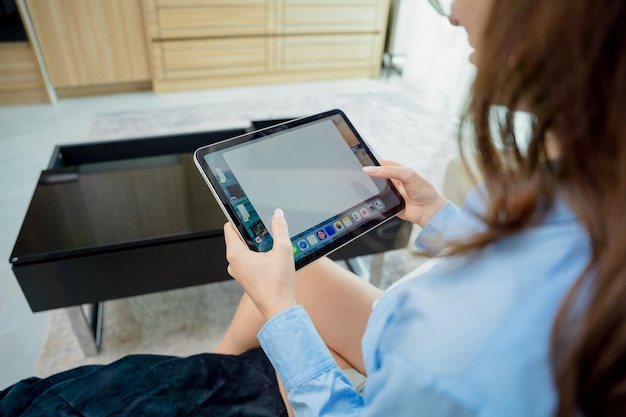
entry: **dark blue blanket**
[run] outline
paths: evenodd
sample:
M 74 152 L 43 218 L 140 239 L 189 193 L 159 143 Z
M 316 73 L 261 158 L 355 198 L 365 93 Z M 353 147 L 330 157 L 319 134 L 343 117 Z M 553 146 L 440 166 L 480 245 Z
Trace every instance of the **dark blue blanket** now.
M 238 356 L 203 354 L 185 358 L 151 355 L 131 355 L 109 365 L 99 365 L 85 366 L 60 373 L 44 379 L 30 378 L 19 382 L 0 393 L 0 417 L 80 416 L 89 417 L 112 416 L 213 416 L 228 417 L 241 416 L 278 417 L 287 415 L 277 384 L 273 368 L 262 351 L 257 349 Z

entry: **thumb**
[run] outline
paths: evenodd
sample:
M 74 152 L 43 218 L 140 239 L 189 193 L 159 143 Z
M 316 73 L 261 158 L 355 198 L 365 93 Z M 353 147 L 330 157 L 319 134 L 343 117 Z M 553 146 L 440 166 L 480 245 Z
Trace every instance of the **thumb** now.
M 281 209 L 277 208 L 274 213 L 272 220 L 272 228 L 274 244 L 273 248 L 283 248 L 288 249 L 291 253 L 292 249 L 291 241 L 289 234 L 287 222 L 285 218 L 284 213 Z
M 409 182 L 413 179 L 414 172 L 409 168 L 398 164 L 388 164 L 390 165 L 372 166 L 367 166 L 362 169 L 371 176 L 374 177 L 390 179 L 395 179 L 407 184 Z

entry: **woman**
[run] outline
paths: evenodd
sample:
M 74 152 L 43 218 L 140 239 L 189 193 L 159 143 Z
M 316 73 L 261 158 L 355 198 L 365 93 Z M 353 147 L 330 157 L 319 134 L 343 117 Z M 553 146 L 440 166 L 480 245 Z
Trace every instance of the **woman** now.
M 423 227 L 417 243 L 422 249 L 443 254 L 427 272 L 411 274 L 384 294 L 324 259 L 295 273 L 286 220 L 279 209 L 273 219 L 275 247 L 263 255 L 249 251 L 228 223 L 225 227 L 229 272 L 247 291 L 217 352 L 237 354 L 260 344 L 276 369 L 296 415 L 425 416 L 626 416 L 626 260 L 623 243 L 626 227 L 626 3 L 621 0 L 580 0 L 573 2 L 538 0 L 456 0 L 449 21 L 465 28 L 475 51 L 471 58 L 478 70 L 465 120 L 474 127 L 471 143 L 485 183 L 469 195 L 461 211 L 448 202 L 428 183 L 409 169 L 390 162 L 368 171 L 372 177 L 393 179 L 405 199 L 406 209 L 400 216 Z M 514 109 L 533 113 L 533 130 L 526 149 L 519 149 L 514 130 Z M 507 109 L 494 135 L 494 107 Z M 362 394 L 357 390 L 357 373 L 368 375 Z

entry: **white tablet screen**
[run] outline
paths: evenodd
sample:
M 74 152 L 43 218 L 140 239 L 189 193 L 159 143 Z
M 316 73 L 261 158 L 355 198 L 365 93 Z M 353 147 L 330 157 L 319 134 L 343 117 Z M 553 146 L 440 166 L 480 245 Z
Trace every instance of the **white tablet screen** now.
M 281 123 L 200 148 L 195 152 L 194 160 L 226 215 L 239 232 L 250 249 L 265 253 L 273 247 L 271 232 L 271 218 L 276 208 L 281 208 L 287 217 L 296 267 L 299 268 L 339 248 L 393 217 L 404 208 L 401 196 L 389 180 L 372 178 L 363 171 L 363 166 L 379 165 L 373 154 L 342 111 L 336 109 L 322 113 Z
M 363 171 L 361 164 L 331 120 L 325 121 L 290 130 L 267 138 L 251 142 L 241 147 L 226 152 L 222 155 L 232 171 L 236 173 L 239 184 L 269 231 L 271 226 L 270 218 L 277 207 L 283 209 L 287 218 L 292 237 L 331 217 L 376 195 L 380 192 L 373 180 Z

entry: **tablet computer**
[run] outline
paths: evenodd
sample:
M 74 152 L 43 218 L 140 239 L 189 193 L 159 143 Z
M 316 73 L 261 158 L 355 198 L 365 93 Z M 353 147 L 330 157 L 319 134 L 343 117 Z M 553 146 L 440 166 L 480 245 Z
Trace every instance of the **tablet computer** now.
M 362 170 L 364 166 L 379 165 L 373 153 L 341 110 L 330 111 L 293 120 L 200 148 L 194 154 L 194 161 L 226 216 L 252 250 L 263 252 L 272 249 L 271 218 L 276 208 L 282 208 L 287 220 L 297 269 L 341 247 L 396 215 L 404 208 L 404 201 L 390 180 L 372 178 Z

